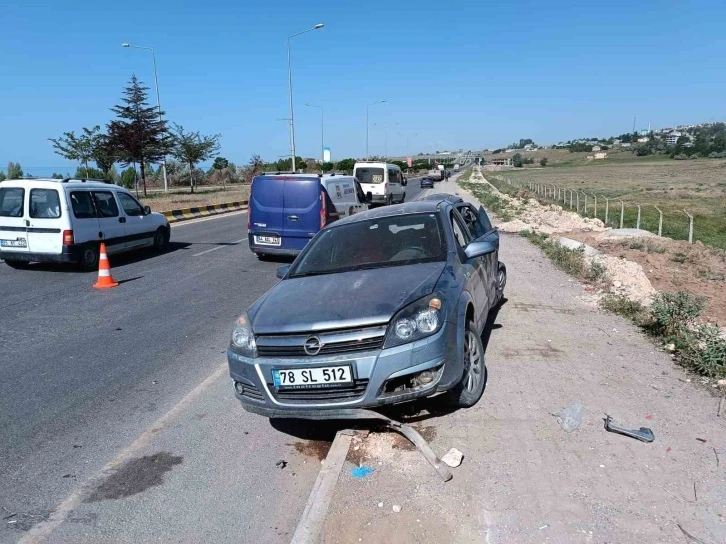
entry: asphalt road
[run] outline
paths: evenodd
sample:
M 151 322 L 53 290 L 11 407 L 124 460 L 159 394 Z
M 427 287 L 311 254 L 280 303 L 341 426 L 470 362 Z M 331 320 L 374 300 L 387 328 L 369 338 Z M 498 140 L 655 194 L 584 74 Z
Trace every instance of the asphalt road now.
M 146 252 L 111 258 L 112 272 L 120 288 L 104 291 L 92 290 L 95 276 L 58 266 L 34 265 L 28 270 L 13 270 L 0 262 L 0 480 L 3 490 L 0 503 L 1 541 L 15 541 L 34 525 L 48 519 L 51 512 L 114 459 L 141 458 L 149 462 L 119 476 L 123 482 L 105 481 L 89 504 L 126 497 L 148 498 L 147 489 L 160 485 L 168 471 L 184 476 L 168 485 L 179 485 L 177 518 L 167 511 L 162 517 L 164 527 L 179 535 L 199 534 L 199 541 L 229 535 L 230 527 L 218 534 L 214 528 L 225 519 L 238 521 L 241 541 L 254 535 L 258 542 L 275 542 L 294 527 L 319 469 L 319 442 L 305 440 L 318 431 L 328 437 L 330 430 L 275 424 L 244 412 L 235 400 L 224 369 L 228 336 L 234 319 L 275 282 L 276 263 L 258 261 L 246 244 L 246 212 L 174 225 L 169 252 L 159 255 Z M 111 540 L 135 542 L 154 537 L 157 527 L 146 519 L 137 528 L 124 512 L 128 505 L 121 504 L 118 512 L 104 516 L 107 524 L 120 523 Z M 98 512 L 75 508 L 58 541 L 83 541 L 88 528 L 98 525 Z M 183 507 L 184 503 L 194 510 L 201 493 L 215 509 L 214 523 L 201 523 Z M 420 194 L 419 181 L 412 179 L 407 188 L 407 201 Z M 236 488 L 227 494 L 209 484 L 221 479 Z M 102 535 L 96 534 L 88 541 L 99 542 Z M 181 426 L 186 430 L 180 435 L 173 431 Z M 264 511 L 278 516 L 259 516 Z

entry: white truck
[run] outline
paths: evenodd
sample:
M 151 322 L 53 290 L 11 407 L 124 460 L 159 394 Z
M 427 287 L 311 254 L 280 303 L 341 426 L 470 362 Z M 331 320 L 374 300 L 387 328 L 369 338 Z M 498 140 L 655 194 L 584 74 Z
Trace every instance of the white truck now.
M 444 171 L 442 165 L 438 165 L 442 167 L 440 168 L 442 169 L 437 168 L 429 170 L 426 177 L 433 180 L 434 181 L 442 181 L 444 178 Z

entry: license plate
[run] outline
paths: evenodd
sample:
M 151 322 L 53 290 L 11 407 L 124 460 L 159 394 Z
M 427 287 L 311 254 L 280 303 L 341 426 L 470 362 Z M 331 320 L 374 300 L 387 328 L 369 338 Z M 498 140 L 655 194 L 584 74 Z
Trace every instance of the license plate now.
M 254 238 L 256 244 L 264 245 L 281 246 L 281 241 L 280 237 L 272 236 L 259 236 L 255 235 Z
M 274 370 L 272 371 L 274 386 L 278 388 L 319 388 L 352 383 L 352 374 L 350 366 L 335 366 L 333 367 Z
M 5 247 L 20 247 L 24 248 L 27 247 L 27 243 L 26 239 L 20 238 L 14 240 L 0 240 L 0 246 Z

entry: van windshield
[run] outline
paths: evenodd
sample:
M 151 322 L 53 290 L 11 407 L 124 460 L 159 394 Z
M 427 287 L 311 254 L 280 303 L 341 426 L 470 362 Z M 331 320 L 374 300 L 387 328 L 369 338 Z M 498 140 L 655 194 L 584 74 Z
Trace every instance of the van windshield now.
M 0 216 L 7 217 L 14 217 L 18 218 L 23 216 L 24 189 L 20 188 L 9 188 L 5 187 L 0 189 Z
M 355 176 L 359 181 L 360 183 L 367 184 L 376 184 L 383 183 L 384 179 L 384 168 L 360 167 L 355 170 Z

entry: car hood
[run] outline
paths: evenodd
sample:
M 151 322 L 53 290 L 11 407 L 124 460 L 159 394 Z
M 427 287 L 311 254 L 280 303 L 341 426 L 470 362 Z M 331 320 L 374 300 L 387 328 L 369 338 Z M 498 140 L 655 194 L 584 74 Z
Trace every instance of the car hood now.
M 434 262 L 378 269 L 353 271 L 334 274 L 286 279 L 280 282 L 250 308 L 249 314 L 255 334 L 267 334 L 314 331 L 363 326 L 388 322 L 397 311 L 409 303 L 432 292 L 445 266 L 446 262 Z

